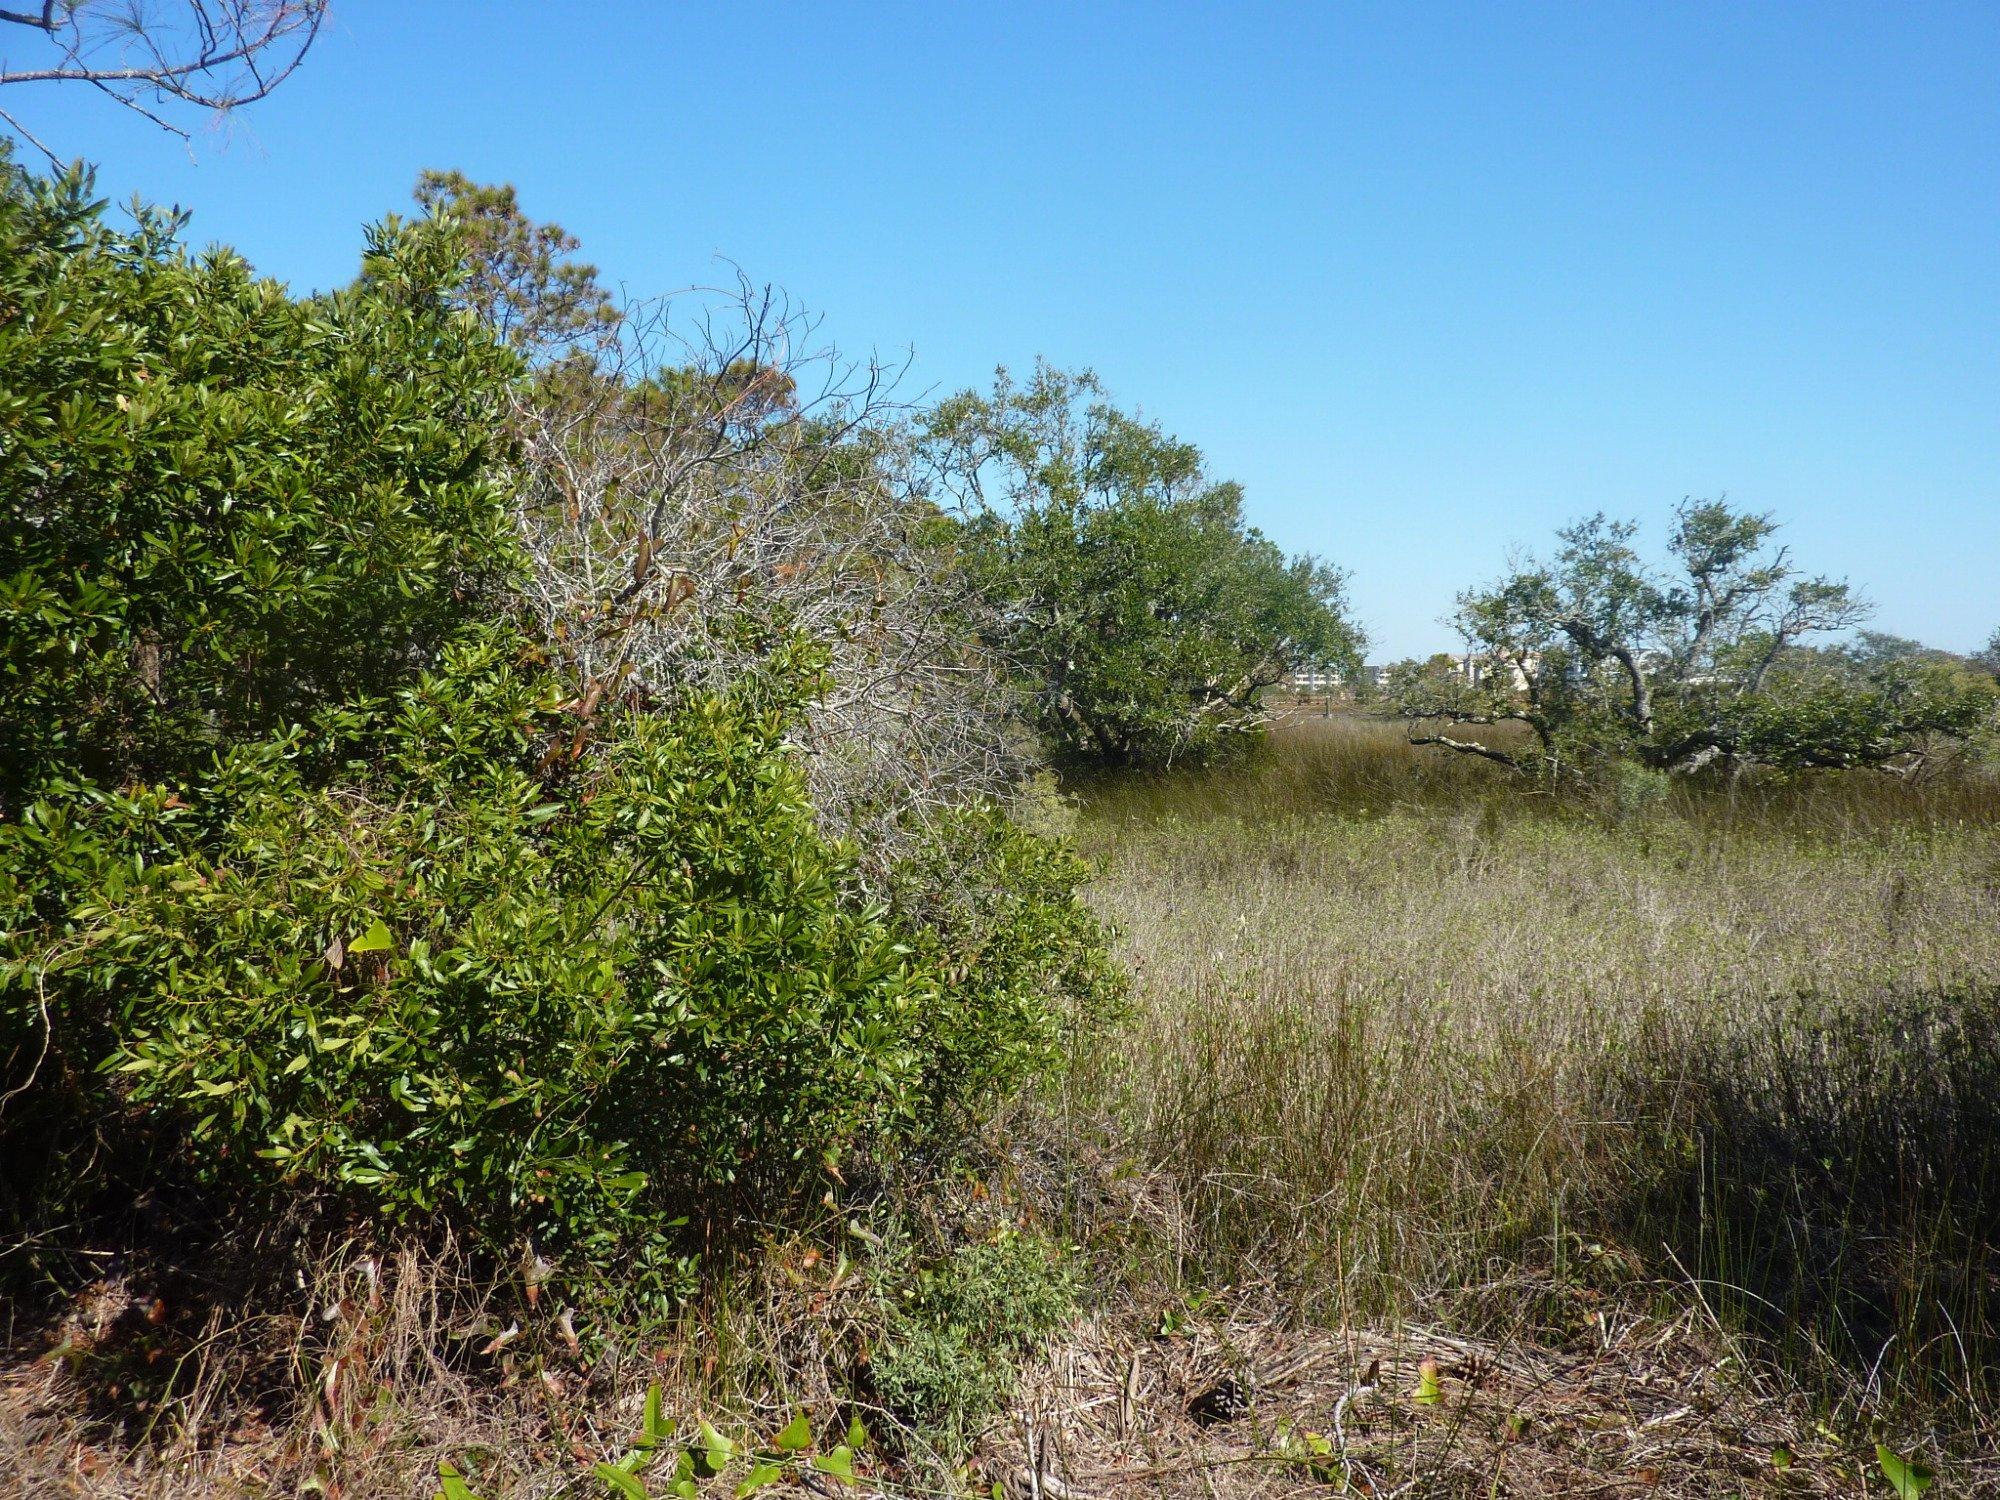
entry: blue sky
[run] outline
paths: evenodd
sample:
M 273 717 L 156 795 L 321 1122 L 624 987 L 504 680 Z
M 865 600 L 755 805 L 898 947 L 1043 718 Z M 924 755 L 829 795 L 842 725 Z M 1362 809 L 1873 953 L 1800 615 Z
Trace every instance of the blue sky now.
M 714 277 L 722 256 L 821 310 L 842 346 L 916 352 L 908 394 L 983 381 L 996 363 L 1093 365 L 1117 395 L 1205 448 L 1217 473 L 1244 481 L 1253 520 L 1281 542 L 1340 562 L 1379 659 L 1444 647 L 1450 598 L 1570 517 L 1600 508 L 1660 527 L 1676 499 L 1720 494 L 1778 515 L 1807 566 L 1857 580 L 1880 603 L 1880 627 L 1965 649 L 2000 624 L 2000 4 L 1963 5 L 696 5 L 337 1 L 328 35 L 283 91 L 186 148 L 88 91 L 15 86 L 4 104 L 59 150 L 98 161 L 103 189 L 189 207 L 196 240 L 223 240 L 301 289 L 351 276 L 364 221 L 405 205 L 416 172 L 431 165 L 518 184 L 527 211 L 571 227 L 612 282 L 648 293 Z M 2 37 L 0 55 L 24 62 L 33 39 Z

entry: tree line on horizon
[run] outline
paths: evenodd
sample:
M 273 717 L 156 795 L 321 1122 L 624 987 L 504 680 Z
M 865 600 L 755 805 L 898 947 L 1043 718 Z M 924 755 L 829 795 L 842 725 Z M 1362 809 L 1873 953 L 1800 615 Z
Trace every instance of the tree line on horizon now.
M 1207 476 L 1198 450 L 1110 403 L 1094 375 L 1038 366 L 1024 384 L 1000 370 L 991 393 L 961 392 L 907 423 L 896 479 L 954 507 L 966 566 L 982 595 L 981 642 L 1033 687 L 1028 725 L 1057 758 L 1127 767 L 1205 759 L 1251 742 L 1264 693 L 1302 669 L 1360 684 L 1363 634 L 1345 612 L 1340 571 L 1310 557 L 1290 559 L 1243 523 L 1240 487 Z M 2000 632 L 1966 658 L 1864 629 L 1848 644 L 1823 643 L 1867 619 L 1869 606 L 1848 584 L 1799 576 L 1786 547 L 1769 548 L 1775 519 L 1715 502 L 1682 502 L 1661 573 L 1632 548 L 1637 524 L 1596 515 L 1560 532 L 1558 556 L 1462 596 L 1450 622 L 1467 646 L 1461 663 L 1402 661 L 1366 682 L 1373 696 L 1411 722 L 1414 741 L 1558 778 L 1621 761 L 1670 775 L 1723 766 L 1920 768 L 1940 743 L 1964 743 L 1988 726 L 1980 677 L 2000 674 Z M 186 137 L 176 111 L 223 113 L 262 100 L 302 65 L 326 20 L 329 0 L 177 1 L 155 10 L 89 1 L 0 13 L 0 23 L 41 36 L 54 51 L 42 64 L 0 71 L 0 82 L 86 83 L 161 128 Z M 466 280 L 459 293 L 531 367 L 559 363 L 570 378 L 613 351 L 614 383 L 657 399 L 692 372 L 672 370 L 675 334 L 616 304 L 563 229 L 522 216 L 513 191 L 431 171 L 416 186 L 419 206 L 467 225 Z M 760 336 L 798 333 L 798 310 L 756 300 L 746 283 L 737 298 L 748 336 L 722 372 L 766 416 L 796 400 L 796 372 L 759 363 Z M 886 433 L 883 370 L 871 365 L 862 390 L 825 385 L 806 405 L 868 434 Z M 1531 753 L 1479 733 L 1504 724 L 1533 734 Z M 940 655 L 918 639 L 898 663 L 907 677 Z M 3 111 L 3 122 L 60 168 L 55 152 Z M 570 380 L 571 396 L 600 403 L 604 382 Z M 975 752 L 991 772 L 1011 757 Z
M 1198 448 L 1112 403 L 1095 375 L 1038 364 L 1024 382 L 1000 369 L 990 391 L 961 390 L 918 412 L 895 410 L 900 488 L 916 498 L 979 599 L 981 640 L 1011 679 L 1041 752 L 1062 765 L 1126 769 L 1194 764 L 1252 746 L 1269 717 L 1270 692 L 1304 670 L 1361 682 L 1366 633 L 1347 609 L 1342 571 L 1311 555 L 1289 558 L 1245 522 L 1241 486 L 1211 477 Z M 1675 775 L 1721 767 L 1917 769 L 1939 748 L 1978 739 L 1994 715 L 1987 679 L 2000 674 L 2000 628 L 1983 652 L 1962 656 L 1865 628 L 1873 606 L 1851 584 L 1801 573 L 1772 516 L 1692 499 L 1676 507 L 1664 566 L 1640 554 L 1637 524 L 1596 515 L 1560 532 L 1558 554 L 1463 595 L 1448 623 L 1467 643 L 1456 672 L 1435 659 L 1394 664 L 1371 699 L 1412 723 L 1417 740 L 1561 779 L 1623 759 Z M 418 185 L 418 202 L 472 226 L 471 301 L 539 363 L 575 361 L 577 338 L 637 320 L 617 310 L 565 231 L 524 217 L 512 188 L 479 186 L 457 174 L 431 173 Z M 1530 756 L 1454 732 L 1517 723 L 1536 736 Z M 869 367 L 861 428 L 890 407 L 880 366 Z M 782 405 L 799 399 L 793 371 L 763 372 Z M 732 379 L 751 380 L 757 357 L 736 349 Z

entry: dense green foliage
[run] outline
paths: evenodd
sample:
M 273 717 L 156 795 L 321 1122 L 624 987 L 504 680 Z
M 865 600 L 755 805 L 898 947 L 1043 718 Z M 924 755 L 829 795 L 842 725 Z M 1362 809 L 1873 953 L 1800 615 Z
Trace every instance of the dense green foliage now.
M 1021 1076 L 1059 1074 L 1078 1035 L 1078 1020 L 1106 1020 L 1123 1008 L 1127 979 L 1105 944 L 1102 929 L 1080 896 L 1090 868 L 1066 847 L 1025 831 L 990 805 L 963 809 L 927 832 L 892 870 L 890 912 L 918 958 L 948 984 L 939 1002 L 924 1006 L 914 1021 L 924 1061 L 924 1113 L 948 1113 L 1004 1091 Z
M 1595 516 L 1560 532 L 1562 546 L 1551 563 L 1524 565 L 1490 588 L 1461 595 L 1456 623 L 1470 645 L 1466 661 L 1406 665 L 1394 675 L 1388 693 L 1397 710 L 1413 721 L 1448 726 L 1420 740 L 1515 766 L 1557 772 L 1627 762 L 1655 772 L 1686 773 L 1710 765 L 1812 768 L 1920 766 L 1939 742 L 1961 741 L 1992 731 L 2000 698 L 1988 677 L 1949 655 L 1866 632 L 1855 646 L 1830 650 L 1806 644 L 1807 638 L 1856 626 L 1870 610 L 1846 583 L 1800 576 L 1784 548 L 1770 548 L 1773 520 L 1715 503 L 1689 503 L 1678 510 L 1664 570 L 1648 566 L 1633 545 L 1637 527 Z M 1532 752 L 1449 727 L 1519 724 L 1535 736 Z
M 838 1152 L 908 1141 L 1053 1065 L 1118 996 L 1101 932 L 1077 902 L 1082 865 L 976 805 L 957 814 L 946 883 L 915 862 L 895 870 L 893 908 L 862 897 L 849 849 L 824 833 L 787 731 L 822 679 L 821 654 L 774 627 L 755 674 L 667 707 L 574 700 L 507 599 L 520 565 L 495 467 L 499 408 L 519 367 L 489 328 L 458 307 L 459 227 L 437 221 L 378 229 L 361 280 L 334 296 L 295 302 L 227 255 L 188 259 L 159 218 L 123 234 L 106 226 L 79 178 L 52 185 L 13 180 L 0 200 L 0 501 L 5 505 L 7 822 L 0 826 L 0 1048 L 10 1089 L 31 1094 L 5 1125 L 153 1141 L 152 1169 L 224 1197 L 276 1188 L 336 1201 L 379 1225 L 452 1225 L 495 1257 L 540 1254 L 569 1282 L 655 1302 L 688 1287 L 678 1220 L 723 1217 L 745 1192 L 787 1188 Z
M 131 1105 L 168 1108 L 188 1120 L 198 1176 L 329 1184 L 395 1218 L 462 1213 L 498 1245 L 523 1237 L 594 1266 L 623 1265 L 626 1287 L 645 1287 L 663 1220 L 702 1208 L 698 1193 L 749 1174 L 768 1187 L 824 1153 L 920 1125 L 945 1104 L 974 1103 L 1056 1058 L 1064 1020 L 1051 995 L 1095 993 L 1092 934 L 1073 906 L 1076 872 L 997 832 L 1021 879 L 967 948 L 939 929 L 917 933 L 843 897 L 844 856 L 822 839 L 782 744 L 785 704 L 713 701 L 670 716 L 632 716 L 574 773 L 550 779 L 536 770 L 554 705 L 544 679 L 502 638 L 458 646 L 391 706 L 340 715 L 339 738 L 368 756 L 317 790 L 301 779 L 296 734 L 237 748 L 182 798 L 151 789 L 35 812 L 16 849 L 60 868 L 67 930 L 59 950 L 38 952 L 34 976 L 63 1032 L 95 1021 L 110 1034 L 94 1041 Z
M 436 652 L 506 566 L 505 515 L 484 474 L 510 361 L 477 327 L 450 314 L 441 296 L 456 276 L 453 245 L 415 225 L 376 229 L 361 281 L 332 296 L 296 302 L 226 251 L 190 258 L 173 245 L 174 220 L 148 212 L 125 232 L 109 226 L 80 176 L 53 183 L 17 178 L 0 192 L 0 666 L 7 701 L 0 719 L 0 793 L 10 809 L 52 773 L 103 782 L 191 773 L 218 747 L 304 718 L 317 704 L 385 692 Z
M 1974 665 L 1979 669 L 2000 678 L 2000 628 L 1996 628 L 1985 644 L 1972 658 Z
M 1014 1389 L 1015 1366 L 1074 1311 L 1081 1289 L 1080 1269 L 1064 1247 L 1033 1233 L 1002 1228 L 989 1239 L 960 1246 L 944 1255 L 920 1261 L 907 1245 L 891 1244 L 882 1258 L 882 1337 L 869 1362 L 870 1385 L 876 1398 L 943 1452 L 962 1451 L 992 1421 Z
M 1240 740 L 1259 723 L 1258 696 L 1297 666 L 1357 662 L 1361 636 L 1342 614 L 1341 576 L 1312 557 L 1290 558 L 1244 522 L 1240 487 L 1208 478 L 1197 449 L 1106 403 L 1094 378 L 1041 367 L 1019 388 L 1002 375 L 990 397 L 967 391 L 942 403 L 928 419 L 927 438 L 942 483 L 972 511 L 965 536 L 996 609 L 999 646 L 1028 679 L 1038 727 L 1062 754 L 1120 766 L 1203 758 Z

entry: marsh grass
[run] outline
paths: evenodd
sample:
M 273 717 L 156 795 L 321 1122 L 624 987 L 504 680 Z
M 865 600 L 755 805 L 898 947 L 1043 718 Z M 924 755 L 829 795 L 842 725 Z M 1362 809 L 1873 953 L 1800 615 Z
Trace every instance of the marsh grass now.
M 1222 766 L 1151 773 L 1120 772 L 1071 782 L 1097 826 L 1221 816 L 1254 822 L 1300 815 L 1370 815 L 1400 808 L 1431 814 L 1471 808 L 1502 816 L 1554 811 L 1617 821 L 1648 813 L 1668 814 L 1679 824 L 1707 827 L 1756 826 L 1795 837 L 1861 837 L 1958 826 L 1991 829 L 2000 821 L 2000 765 L 1942 753 L 1924 774 L 1905 779 L 1882 773 L 1771 775 L 1730 778 L 1611 778 L 1598 788 L 1554 793 L 1487 760 L 1411 744 L 1404 724 L 1347 707 L 1325 712 L 1308 706 L 1285 712 L 1267 738 L 1246 756 Z M 1501 748 L 1524 752 L 1531 738 L 1521 725 L 1504 725 L 1456 734 L 1489 738 Z
M 1621 1307 L 1691 1305 L 1848 1416 L 1982 1422 L 2000 1394 L 2000 794 L 1978 773 L 1910 785 L 1879 777 L 1669 788 L 1665 795 L 1549 798 L 1489 764 L 1409 748 L 1394 725 L 1340 717 L 1287 725 L 1259 759 L 1235 769 L 1083 789 L 1082 841 L 1101 865 L 1098 904 L 1122 928 L 1139 1004 L 1127 1033 L 1080 1068 L 1060 1101 L 1066 1129 L 1169 1189 L 1172 1227 L 1135 1250 L 1134 1275 L 1186 1286 L 1265 1284 L 1308 1318 L 1349 1324 L 1430 1318 L 1469 1332 L 1576 1341 Z

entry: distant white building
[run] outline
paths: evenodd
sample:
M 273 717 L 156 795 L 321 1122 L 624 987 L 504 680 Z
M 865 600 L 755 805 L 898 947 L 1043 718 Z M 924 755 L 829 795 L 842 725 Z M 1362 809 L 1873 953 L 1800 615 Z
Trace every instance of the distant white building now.
M 1441 654 L 1429 660 L 1448 662 L 1451 671 L 1473 686 L 1481 686 L 1498 678 L 1511 684 L 1512 691 L 1524 692 L 1528 685 L 1528 675 L 1514 660 L 1488 655 Z M 1357 682 L 1339 668 L 1322 666 L 1297 668 L 1287 676 L 1283 685 L 1287 690 L 1301 694 L 1321 694 L 1350 690 Z M 1379 689 L 1387 684 L 1397 664 L 1369 664 L 1359 669 L 1358 680 Z M 1538 658 L 1531 656 L 1526 666 L 1532 671 L 1538 664 Z
M 1337 669 L 1326 667 L 1296 669 L 1287 677 L 1286 685 L 1290 690 L 1300 693 L 1321 693 L 1343 690 L 1347 685 L 1345 675 Z

